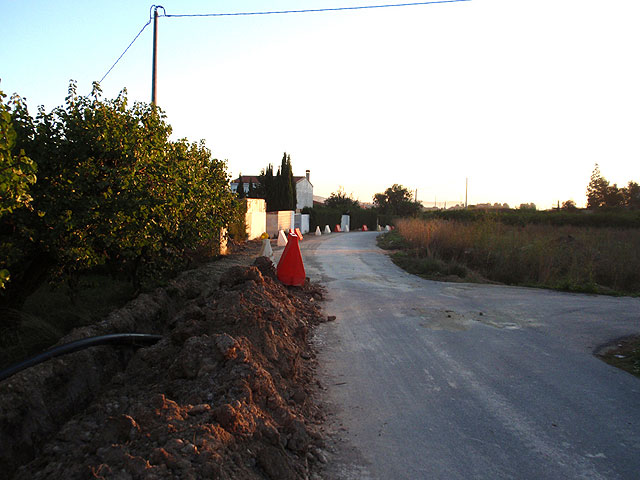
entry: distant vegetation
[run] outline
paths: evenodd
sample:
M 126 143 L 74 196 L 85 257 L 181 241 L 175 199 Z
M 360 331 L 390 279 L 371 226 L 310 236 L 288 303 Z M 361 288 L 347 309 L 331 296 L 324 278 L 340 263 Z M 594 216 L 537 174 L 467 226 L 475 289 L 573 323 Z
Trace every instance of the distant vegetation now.
M 394 184 L 383 192 L 375 194 L 373 198 L 373 208 L 364 208 L 351 194 L 347 195 L 342 187 L 330 195 L 321 206 L 315 205 L 313 209 L 306 208 L 303 213 L 310 213 L 310 228 L 315 229 L 317 225 L 322 228 L 326 225 L 333 226 L 340 223 L 341 215 L 346 214 L 350 215 L 350 226 L 352 230 L 361 228 L 365 225 L 370 229 L 374 229 L 378 224 L 384 226 L 388 224 L 392 224 L 394 219 L 410 215 L 416 215 L 421 209 L 421 205 L 413 200 L 409 190 L 401 185 Z
M 518 209 L 496 208 L 486 209 L 476 208 L 427 211 L 409 218 L 394 218 L 397 230 L 379 238 L 381 247 L 397 250 L 392 257 L 397 264 L 409 271 L 429 278 L 458 281 L 493 281 L 507 284 L 543 287 L 582 292 L 640 295 L 640 186 L 631 180 L 623 189 L 611 184 L 602 176 L 597 164 L 587 187 L 587 210 L 577 209 L 574 201 L 568 199 L 559 209 L 548 211 L 537 211 L 533 205 L 523 205 Z
M 405 242 L 403 251 L 394 258 L 403 266 L 411 264 L 416 273 L 425 273 L 434 278 L 453 274 L 463 279 L 469 275 L 477 275 L 489 280 L 507 284 L 547 287 L 578 292 L 640 294 L 640 230 L 604 227 L 595 229 L 582 227 L 539 225 L 531 224 L 523 226 L 508 225 L 489 218 L 474 222 L 461 222 L 453 220 L 441 220 L 405 219 L 397 221 L 397 232 Z

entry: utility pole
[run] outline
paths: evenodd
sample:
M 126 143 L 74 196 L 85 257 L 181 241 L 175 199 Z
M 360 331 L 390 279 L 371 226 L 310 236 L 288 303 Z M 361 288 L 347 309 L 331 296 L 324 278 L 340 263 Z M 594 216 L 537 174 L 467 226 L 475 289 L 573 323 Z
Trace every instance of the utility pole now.
M 156 106 L 156 85 L 157 57 L 157 35 L 158 13 L 158 8 L 164 8 L 159 6 L 154 6 L 154 18 L 153 42 L 152 63 L 152 88 L 151 101 L 152 105 Z
M 467 200 L 468 198 L 467 193 L 468 195 L 468 177 L 466 177 L 465 180 L 465 209 L 467 208 L 468 204 Z

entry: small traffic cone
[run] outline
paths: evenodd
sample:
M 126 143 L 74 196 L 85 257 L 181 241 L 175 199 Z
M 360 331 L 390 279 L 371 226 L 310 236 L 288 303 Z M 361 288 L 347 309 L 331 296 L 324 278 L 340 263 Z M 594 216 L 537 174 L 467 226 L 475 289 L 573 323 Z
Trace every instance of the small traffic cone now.
M 385 230 L 387 232 L 389 232 L 391 229 L 389 225 L 386 225 Z
M 350 229 L 348 224 L 346 224 L 344 229 L 343 231 L 347 233 L 351 230 Z
M 276 269 L 277 277 L 284 285 L 295 286 L 303 286 L 306 276 L 299 245 L 299 237 L 295 234 L 289 234 L 289 238 Z
M 287 242 L 287 237 L 284 231 L 280 229 L 278 237 L 277 244 L 278 247 L 282 246 L 286 246 Z
M 322 234 L 319 226 L 316 227 L 315 235 L 317 236 L 321 236 Z
M 337 232 L 341 232 L 341 229 L 339 224 L 336 224 L 335 229 L 334 231 Z
M 366 224 L 364 226 L 363 224 L 362 230 L 366 232 L 367 230 L 368 232 L 368 228 Z
M 273 261 L 273 251 L 270 242 L 269 238 L 265 238 L 262 240 L 262 244 L 259 256 L 265 256 L 269 258 L 269 259 Z
M 300 240 L 303 240 L 303 236 L 299 228 L 295 228 L 294 233 L 298 236 Z
M 330 234 L 331 232 L 331 230 L 328 224 L 327 226 L 326 224 L 324 232 L 326 234 Z
M 379 232 L 383 231 L 382 230 L 381 226 L 378 224 L 376 230 Z

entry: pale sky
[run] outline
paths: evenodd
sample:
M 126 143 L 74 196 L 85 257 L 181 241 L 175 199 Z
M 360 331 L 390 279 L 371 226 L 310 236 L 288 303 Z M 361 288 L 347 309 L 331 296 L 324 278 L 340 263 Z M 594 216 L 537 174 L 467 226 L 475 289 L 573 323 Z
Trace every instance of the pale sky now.
M 584 206 L 586 186 L 596 161 L 606 179 L 623 187 L 630 180 L 640 182 L 640 1 L 634 0 L 474 0 L 466 2 L 365 10 L 281 15 L 159 19 L 158 103 L 166 112 L 176 138 L 204 139 L 215 157 L 228 160 L 229 175 L 256 174 L 269 163 L 278 164 L 284 151 L 291 155 L 295 176 L 310 168 L 315 195 L 327 196 L 340 186 L 364 202 L 396 182 L 414 190 L 426 205 L 464 202 L 465 177 L 469 177 L 469 203 L 533 203 L 544 209 L 570 198 Z M 77 79 L 79 93 L 89 93 L 93 80 L 99 80 L 149 19 L 150 2 L 116 0 L 108 2 L 0 0 L 0 90 L 25 96 L 33 116 L 41 104 L 48 110 L 64 102 L 69 79 Z M 287 0 L 181 1 L 162 1 L 167 14 L 240 12 L 327 8 L 402 2 L 367 0 Z M 108 99 L 126 87 L 130 101 L 150 101 L 152 28 L 148 27 L 101 85 Z

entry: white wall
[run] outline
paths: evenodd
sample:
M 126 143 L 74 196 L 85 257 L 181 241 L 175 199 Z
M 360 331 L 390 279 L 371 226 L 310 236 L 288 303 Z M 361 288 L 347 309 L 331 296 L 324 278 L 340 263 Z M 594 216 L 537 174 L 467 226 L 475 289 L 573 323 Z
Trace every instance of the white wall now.
M 294 221 L 295 211 L 279 211 L 277 212 L 266 212 L 266 230 L 270 237 L 274 237 L 278 235 L 279 230 L 285 230 L 288 234 L 288 230 L 294 228 Z
M 259 238 L 261 234 L 267 231 L 266 208 L 266 201 L 263 199 L 245 199 L 247 206 L 247 211 L 245 219 L 246 227 L 249 240 Z

